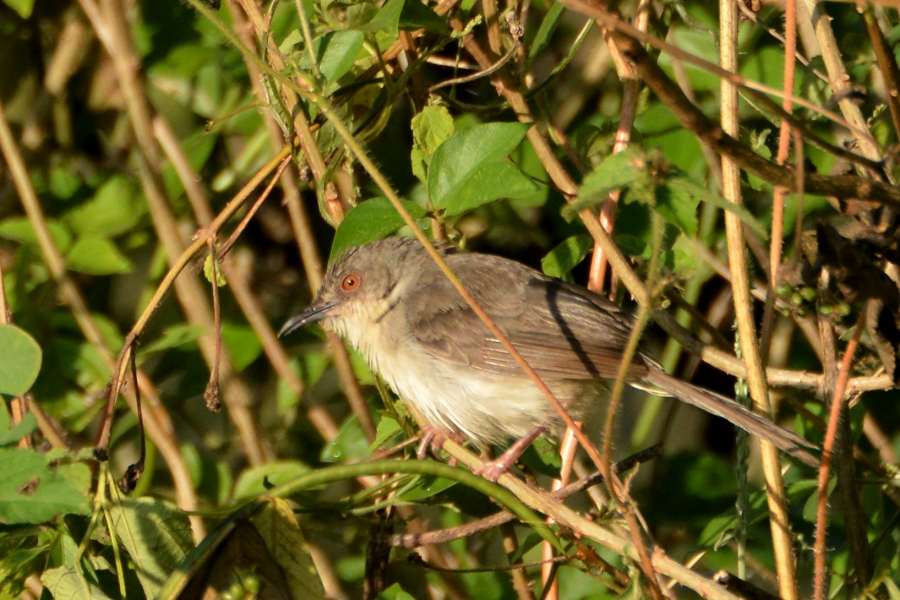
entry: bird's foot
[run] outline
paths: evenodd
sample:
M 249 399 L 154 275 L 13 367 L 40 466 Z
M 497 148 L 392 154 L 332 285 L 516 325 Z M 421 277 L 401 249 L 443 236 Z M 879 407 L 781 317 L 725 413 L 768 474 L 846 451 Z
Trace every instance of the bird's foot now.
M 518 457 L 513 457 L 507 458 L 505 453 L 499 458 L 485 463 L 474 471 L 475 474 L 492 482 L 496 482 L 501 476 L 509 471 L 515 463 Z
M 511 446 L 498 458 L 486 463 L 474 471 L 475 474 L 485 478 L 492 482 L 496 482 L 502 475 L 508 472 L 521 456 L 534 441 L 538 437 L 546 431 L 546 426 L 539 426 L 518 440 Z
M 434 426 L 429 425 L 422 428 L 421 437 L 419 444 L 417 448 L 416 457 L 420 460 L 425 459 L 430 449 L 431 454 L 436 457 L 438 453 L 443 447 L 444 442 L 448 439 L 452 439 L 460 443 L 461 438 L 457 435 Z M 450 464 L 455 464 L 455 459 L 451 459 Z

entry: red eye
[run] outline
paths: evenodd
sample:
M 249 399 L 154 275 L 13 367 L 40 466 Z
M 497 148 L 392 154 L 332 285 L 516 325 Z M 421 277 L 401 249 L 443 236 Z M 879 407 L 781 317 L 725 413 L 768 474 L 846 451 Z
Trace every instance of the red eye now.
M 341 281 L 340 286 L 342 291 L 347 292 L 353 292 L 358 289 L 361 284 L 361 276 L 357 273 L 351 273 L 344 276 Z

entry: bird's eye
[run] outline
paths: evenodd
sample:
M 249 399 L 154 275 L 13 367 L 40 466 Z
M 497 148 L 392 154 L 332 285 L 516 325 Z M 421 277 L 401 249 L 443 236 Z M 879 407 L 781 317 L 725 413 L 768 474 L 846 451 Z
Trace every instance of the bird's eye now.
M 351 273 L 344 276 L 341 281 L 340 286 L 341 290 L 345 292 L 353 292 L 360 287 L 362 279 L 359 273 Z

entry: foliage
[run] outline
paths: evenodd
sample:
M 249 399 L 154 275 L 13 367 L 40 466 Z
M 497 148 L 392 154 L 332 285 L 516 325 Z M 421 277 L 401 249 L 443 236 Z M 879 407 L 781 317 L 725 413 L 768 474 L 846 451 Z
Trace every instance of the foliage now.
M 356 355 L 312 327 L 278 341 L 278 326 L 307 304 L 325 266 L 354 245 L 411 232 L 392 195 L 430 238 L 472 250 L 509 255 L 569 282 L 598 281 L 595 240 L 580 219 L 587 213 L 614 216 L 613 240 L 640 278 L 659 267 L 649 292 L 653 305 L 723 353 L 735 354 L 725 214 L 737 216 L 745 232 L 757 326 L 769 333 L 780 408 L 777 420 L 817 445 L 825 444 L 831 398 L 847 343 L 859 336 L 843 418 L 827 488 L 829 597 L 900 597 L 900 501 L 895 487 L 900 420 L 894 374 L 900 331 L 896 198 L 878 186 L 894 182 L 898 121 L 896 51 L 900 21 L 885 7 L 826 4 L 851 87 L 833 89 L 820 52 L 797 64 L 794 145 L 785 164 L 799 164 L 815 193 L 788 193 L 778 217 L 773 170 L 752 169 L 752 159 L 778 159 L 780 114 L 742 87 L 737 141 L 742 203 L 721 189 L 724 148 L 715 149 L 722 77 L 650 44 L 658 79 L 619 77 L 606 39 L 578 1 L 516 3 L 377 0 L 58 2 L 0 1 L 0 51 L 7 59 L 0 81 L 0 313 L 0 389 L 0 598 L 342 597 L 401 599 L 436 596 L 490 598 L 541 596 L 543 547 L 556 548 L 560 599 L 645 597 L 651 590 L 625 530 L 622 507 L 577 494 L 569 504 L 519 488 L 517 494 L 456 467 L 416 459 L 415 417 Z M 710 576 L 721 568 L 771 593 L 775 569 L 766 489 L 752 445 L 719 420 L 636 393 L 621 409 L 612 446 L 617 460 L 660 442 L 662 449 L 623 476 L 648 528 L 643 536 L 714 585 Z M 697 0 L 651 1 L 649 34 L 715 64 L 722 44 L 715 5 Z M 783 5 L 766 3 L 739 26 L 740 76 L 778 91 L 784 85 Z M 800 597 L 811 596 L 819 488 L 815 471 L 786 460 L 785 490 Z M 665 369 L 729 396 L 747 397 L 745 382 L 694 359 L 668 328 L 649 341 Z M 562 465 L 555 440 L 540 437 L 515 470 L 546 491 Z M 405 534 L 456 528 L 504 509 L 513 523 L 420 547 Z M 629 308 L 628 280 L 607 278 L 598 285 Z M 773 237 L 785 243 L 776 286 L 768 282 Z M 859 199 L 827 187 L 853 180 L 869 186 Z M 687 114 L 670 101 L 682 89 L 697 111 Z M 618 3 L 624 20 L 635 23 L 635 2 Z M 618 153 L 619 128 L 631 129 L 629 147 Z M 596 442 L 603 423 L 598 417 L 585 428 Z M 654 244 L 654 223 L 663 223 L 662 244 Z

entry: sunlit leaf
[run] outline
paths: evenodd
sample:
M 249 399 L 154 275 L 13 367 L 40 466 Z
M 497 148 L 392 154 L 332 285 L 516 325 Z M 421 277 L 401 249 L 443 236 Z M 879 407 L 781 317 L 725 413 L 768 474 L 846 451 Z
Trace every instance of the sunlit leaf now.
M 329 257 L 329 263 L 352 247 L 381 239 L 400 229 L 404 224 L 403 219 L 386 198 L 376 197 L 361 203 L 352 209 L 345 217 L 336 231 Z M 421 207 L 413 202 L 407 201 L 402 204 L 412 216 L 417 219 L 423 217 L 425 212 Z
M 584 259 L 594 244 L 590 234 L 578 234 L 567 238 L 545 255 L 541 262 L 541 268 L 545 274 L 554 277 L 562 277 L 567 274 Z
M 456 133 L 439 147 L 433 156 L 427 179 L 429 195 L 434 206 L 445 210 L 448 215 L 457 215 L 489 202 L 502 198 L 512 198 L 533 193 L 540 187 L 505 158 L 520 144 L 528 129 L 527 124 L 498 122 L 477 125 Z
M 136 565 L 136 571 L 147 597 L 154 597 L 171 572 L 177 567 L 193 547 L 190 525 L 187 516 L 172 505 L 164 501 L 151 498 L 124 498 L 110 507 L 110 514 L 115 533 Z
M 65 214 L 64 222 L 79 234 L 90 234 L 107 237 L 113 237 L 130 230 L 141 221 L 145 206 L 136 183 L 129 178 L 119 175 L 114 175 L 107 180 L 91 199 Z
M 297 461 L 274 461 L 259 466 L 244 470 L 240 475 L 235 485 L 233 496 L 235 500 L 247 499 L 265 493 L 268 485 L 278 485 L 289 481 L 309 471 L 309 467 Z
M 0 448 L 0 523 L 9 524 L 45 522 L 60 514 L 88 514 L 89 506 L 87 497 L 67 480 L 55 467 L 50 465 L 44 455 L 27 448 Z
M 319 46 L 319 69 L 327 82 L 334 82 L 338 80 L 351 69 L 363 45 L 364 37 L 362 32 L 354 30 L 346 30 L 329 33 L 322 37 Z
M 0 394 L 6 394 L 14 396 L 22 395 L 29 390 L 36 379 L 40 370 L 42 361 L 42 351 L 37 342 L 25 331 L 13 325 L 0 324 Z
M 267 548 L 287 579 L 292 597 L 297 600 L 325 598 L 324 590 L 306 546 L 306 541 L 297 518 L 289 502 L 280 498 L 266 498 L 263 509 L 252 518 L 253 524 L 265 542 Z
M 106 238 L 92 235 L 79 237 L 66 255 L 66 264 L 72 270 L 94 275 L 107 275 L 127 273 L 133 270 L 133 265 L 118 249 L 113 242 Z

